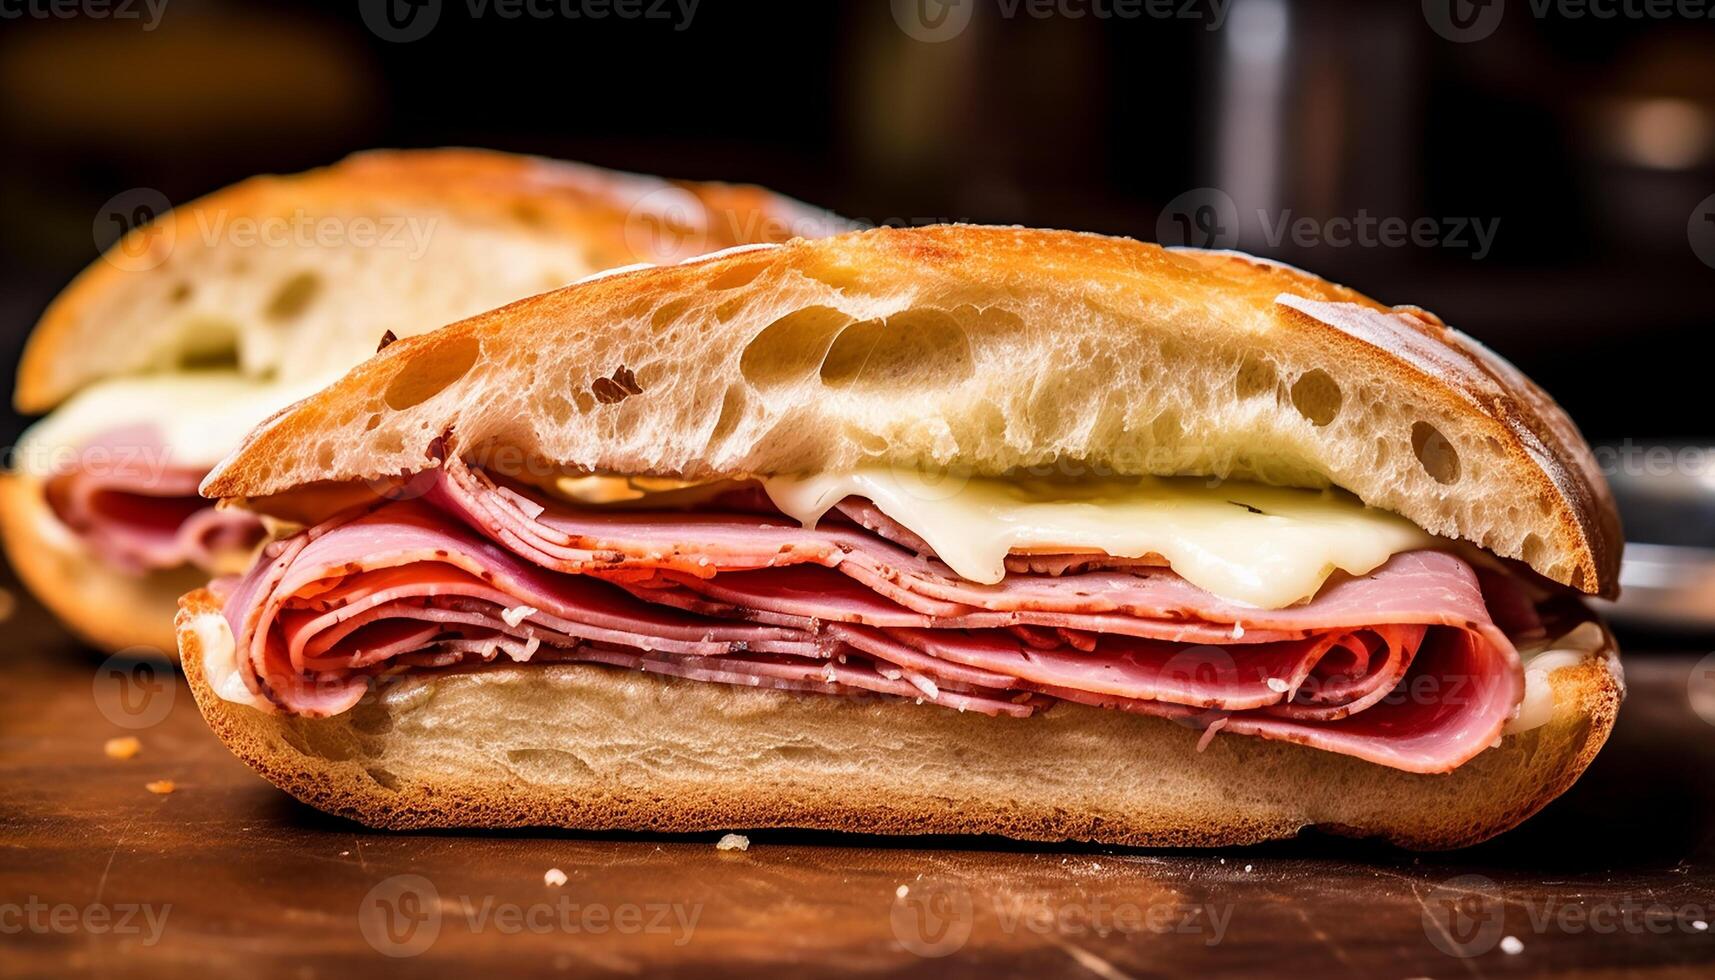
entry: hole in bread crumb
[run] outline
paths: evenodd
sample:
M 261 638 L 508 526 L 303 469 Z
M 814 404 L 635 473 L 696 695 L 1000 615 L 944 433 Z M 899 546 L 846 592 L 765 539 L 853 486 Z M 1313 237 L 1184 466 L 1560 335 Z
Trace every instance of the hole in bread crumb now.
M 740 359 L 740 373 L 755 386 L 765 388 L 797 382 L 816 370 L 836 335 L 853 321 L 846 314 L 824 306 L 812 306 L 796 310 L 774 321 L 760 331 L 745 348 Z
M 843 292 L 858 282 L 858 274 L 854 267 L 844 264 L 830 264 L 826 267 L 810 266 L 799 267 L 796 271 L 805 278 L 821 284 L 839 292 Z
M 737 385 L 731 385 L 727 389 L 723 397 L 719 415 L 706 443 L 706 451 L 711 451 L 725 441 L 737 427 L 745 413 L 747 399 L 744 389 Z
M 748 294 L 739 294 L 718 305 L 715 310 L 715 317 L 722 322 L 726 322 L 736 318 L 749 304 L 752 297 Z
M 533 202 L 520 200 L 512 203 L 510 210 L 513 218 L 521 224 L 529 228 L 538 229 L 546 226 L 546 217 L 539 206 Z
M 1159 446 L 1176 444 L 1182 435 L 1182 428 L 1177 412 L 1170 410 L 1159 413 L 1152 421 L 1150 425 L 1151 436 L 1155 445 Z
M 836 336 L 818 372 L 824 384 L 838 388 L 874 388 L 916 390 L 931 387 L 950 387 L 966 381 L 973 372 L 972 353 L 967 335 L 956 319 L 942 310 L 907 310 L 881 321 L 870 320 L 850 324 Z
M 719 291 L 736 288 L 748 284 L 772 264 L 772 258 L 758 261 L 738 264 L 722 272 L 708 283 L 707 288 L 711 291 Z
M 1235 394 L 1242 399 L 1253 397 L 1274 391 L 1278 384 L 1278 375 L 1273 365 L 1268 361 L 1251 356 L 1246 356 L 1240 365 L 1234 381 Z
M 1300 377 L 1291 387 L 1291 397 L 1294 406 L 1301 415 L 1318 427 L 1326 426 L 1338 415 L 1342 401 L 1342 393 L 1337 383 L 1325 372 L 1319 369 L 1313 369 Z
M 404 357 L 383 394 L 384 402 L 395 411 L 408 409 L 425 401 L 444 390 L 468 372 L 480 354 L 480 343 L 475 337 L 453 336 L 440 343 L 432 343 L 417 347 L 410 356 Z
M 387 769 L 376 767 L 365 767 L 365 773 L 379 785 L 386 789 L 397 792 L 400 785 L 400 779 Z
M 667 302 L 656 308 L 650 318 L 651 329 L 658 332 L 675 320 L 691 305 L 692 301 L 689 296 Z
M 196 319 L 186 325 L 179 333 L 176 348 L 175 365 L 182 370 L 233 369 L 239 365 L 239 329 L 235 323 L 221 319 Z
M 1545 558 L 1546 545 L 1542 538 L 1534 533 L 1526 535 L 1521 548 L 1521 557 L 1529 565 L 1536 566 Z
M 321 278 L 316 272 L 303 271 L 285 280 L 275 291 L 264 310 L 265 317 L 277 323 L 295 318 L 304 312 L 321 290 Z
M 563 425 L 570 421 L 577 411 L 574 405 L 563 396 L 557 393 L 549 393 L 546 397 L 541 410 L 548 420 L 558 425 Z
M 1413 423 L 1411 438 L 1414 453 L 1426 473 L 1439 484 L 1451 484 L 1457 481 L 1460 475 L 1460 462 L 1457 450 L 1438 429 L 1426 422 L 1420 421 Z

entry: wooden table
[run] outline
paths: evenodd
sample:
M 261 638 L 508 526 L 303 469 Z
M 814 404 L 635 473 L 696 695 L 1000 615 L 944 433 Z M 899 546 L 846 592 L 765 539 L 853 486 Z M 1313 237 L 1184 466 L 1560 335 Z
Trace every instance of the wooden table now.
M 555 833 L 383 834 L 319 814 L 285 797 L 237 762 L 204 730 L 188 692 L 168 678 L 145 704 L 142 687 L 120 690 L 100 658 L 69 640 L 23 597 L 4 629 L 7 673 L 0 705 L 0 975 L 97 975 L 349 977 L 369 970 L 476 976 L 528 973 L 750 976 L 771 967 L 797 974 L 1126 977 L 1218 973 L 1330 976 L 1715 975 L 1715 728 L 1695 715 L 1685 693 L 1696 654 L 1635 655 L 1628 667 L 1632 692 L 1610 746 L 1572 793 L 1515 833 L 1463 853 L 1416 855 L 1345 840 L 1316 839 L 1224 852 L 1152 852 L 970 840 L 893 839 L 770 831 L 752 832 L 748 851 L 716 849 L 716 838 Z M 130 733 L 142 740 L 141 754 L 123 762 L 104 755 L 105 740 Z M 177 784 L 170 796 L 144 789 L 158 778 Z M 551 867 L 564 871 L 563 887 L 543 882 Z M 114 705 L 123 693 L 139 716 Z

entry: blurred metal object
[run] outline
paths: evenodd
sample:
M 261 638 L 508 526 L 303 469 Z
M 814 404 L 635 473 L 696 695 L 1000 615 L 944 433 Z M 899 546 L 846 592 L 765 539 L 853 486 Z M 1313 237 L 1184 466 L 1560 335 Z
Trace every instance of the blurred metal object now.
M 1600 604 L 1607 615 L 1618 622 L 1661 629 L 1692 631 L 1715 631 L 1715 549 L 1688 546 L 1628 543 L 1621 571 L 1622 596 L 1617 602 Z
M 1310 262 L 1309 248 L 1285 231 L 1295 221 L 1351 220 L 1360 215 L 1403 218 L 1422 214 L 1421 71 L 1417 53 L 1425 27 L 1418 6 L 1346 2 L 1311 5 L 1280 0 L 1233 0 L 1214 65 L 1217 74 L 1205 97 L 1211 100 L 1211 172 L 1215 188 L 1231 198 L 1238 214 L 1237 247 L 1328 270 L 1326 250 Z M 1390 266 L 1410 257 L 1385 248 L 1340 248 L 1336 270 L 1362 264 Z
M 1227 30 L 1222 34 L 1217 121 L 1218 187 L 1246 207 L 1271 210 L 1279 208 L 1284 132 L 1284 95 L 1289 72 L 1291 29 L 1289 11 L 1283 0 L 1236 0 Z
M 1624 624 L 1669 630 L 1715 632 L 1715 449 L 1694 446 L 1659 444 L 1643 447 L 1630 445 L 1599 449 L 1597 458 L 1616 462 L 1606 468 L 1629 537 L 1621 570 L 1622 595 L 1617 602 L 1600 604 L 1608 615 Z

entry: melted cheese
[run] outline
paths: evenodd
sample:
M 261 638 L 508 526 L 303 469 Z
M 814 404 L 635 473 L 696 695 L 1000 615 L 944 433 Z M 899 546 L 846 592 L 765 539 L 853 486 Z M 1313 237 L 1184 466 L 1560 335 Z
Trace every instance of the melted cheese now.
M 327 379 L 293 383 L 266 382 L 234 371 L 210 370 L 105 379 L 83 389 L 25 432 L 19 441 L 14 466 L 20 471 L 41 477 L 69 465 L 69 452 L 113 430 L 140 425 L 151 425 L 167 450 L 166 465 L 208 470 L 239 445 L 252 427 L 279 409 L 318 390 Z
M 1159 555 L 1182 577 L 1217 596 L 1259 607 L 1276 609 L 1311 598 L 1336 569 L 1361 576 L 1397 553 L 1432 546 L 1431 536 L 1401 516 L 1367 507 L 1346 492 L 1280 488 L 1240 482 L 1153 478 L 1066 480 L 949 477 L 935 483 L 898 469 L 870 469 L 851 473 L 767 478 L 762 482 L 770 498 L 784 513 L 810 526 L 847 495 L 867 498 L 888 516 L 923 539 L 960 576 L 979 583 L 999 583 L 1005 572 L 1004 560 L 1010 552 L 1093 552 L 1128 558 Z
M 1543 726 L 1552 720 L 1556 707 L 1555 692 L 1549 675 L 1564 667 L 1576 666 L 1599 652 L 1606 642 L 1600 626 L 1587 621 L 1542 649 L 1523 657 L 1522 666 L 1525 680 L 1523 696 L 1514 716 L 1502 730 L 1505 735 L 1517 734 Z

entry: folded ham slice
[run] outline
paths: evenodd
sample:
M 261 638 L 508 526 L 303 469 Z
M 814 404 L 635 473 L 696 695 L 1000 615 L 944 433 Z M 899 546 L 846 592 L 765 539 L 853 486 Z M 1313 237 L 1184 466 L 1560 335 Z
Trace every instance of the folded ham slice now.
M 413 481 L 421 495 L 346 514 L 268 546 L 249 575 L 222 583 L 242 679 L 252 695 L 278 710 L 308 715 L 336 714 L 357 704 L 377 677 L 395 672 L 478 667 L 489 662 L 583 661 L 707 681 L 854 697 L 900 698 L 993 715 L 1027 716 L 1069 702 L 1160 716 L 1207 730 L 1291 741 L 1413 772 L 1448 772 L 1495 742 L 1523 694 L 1515 637 L 1541 631 L 1531 601 L 1505 573 L 1477 571 L 1455 555 L 1437 551 L 1404 552 L 1366 576 L 1335 576 L 1309 602 L 1283 609 L 1260 609 L 1224 600 L 1147 561 L 1035 555 L 992 586 L 961 580 L 917 539 L 854 499 L 808 530 L 743 494 L 676 511 L 573 507 L 453 460 Z M 1506 610 L 1504 629 L 1488 613 L 1491 604 Z
M 221 555 L 250 548 L 263 538 L 263 529 L 256 517 L 234 510 L 220 510 L 196 492 L 206 470 L 172 464 L 169 451 L 152 425 L 118 427 L 82 445 L 66 465 L 47 480 L 43 489 L 53 513 L 107 565 L 137 574 L 191 564 L 211 573 L 220 572 Z

